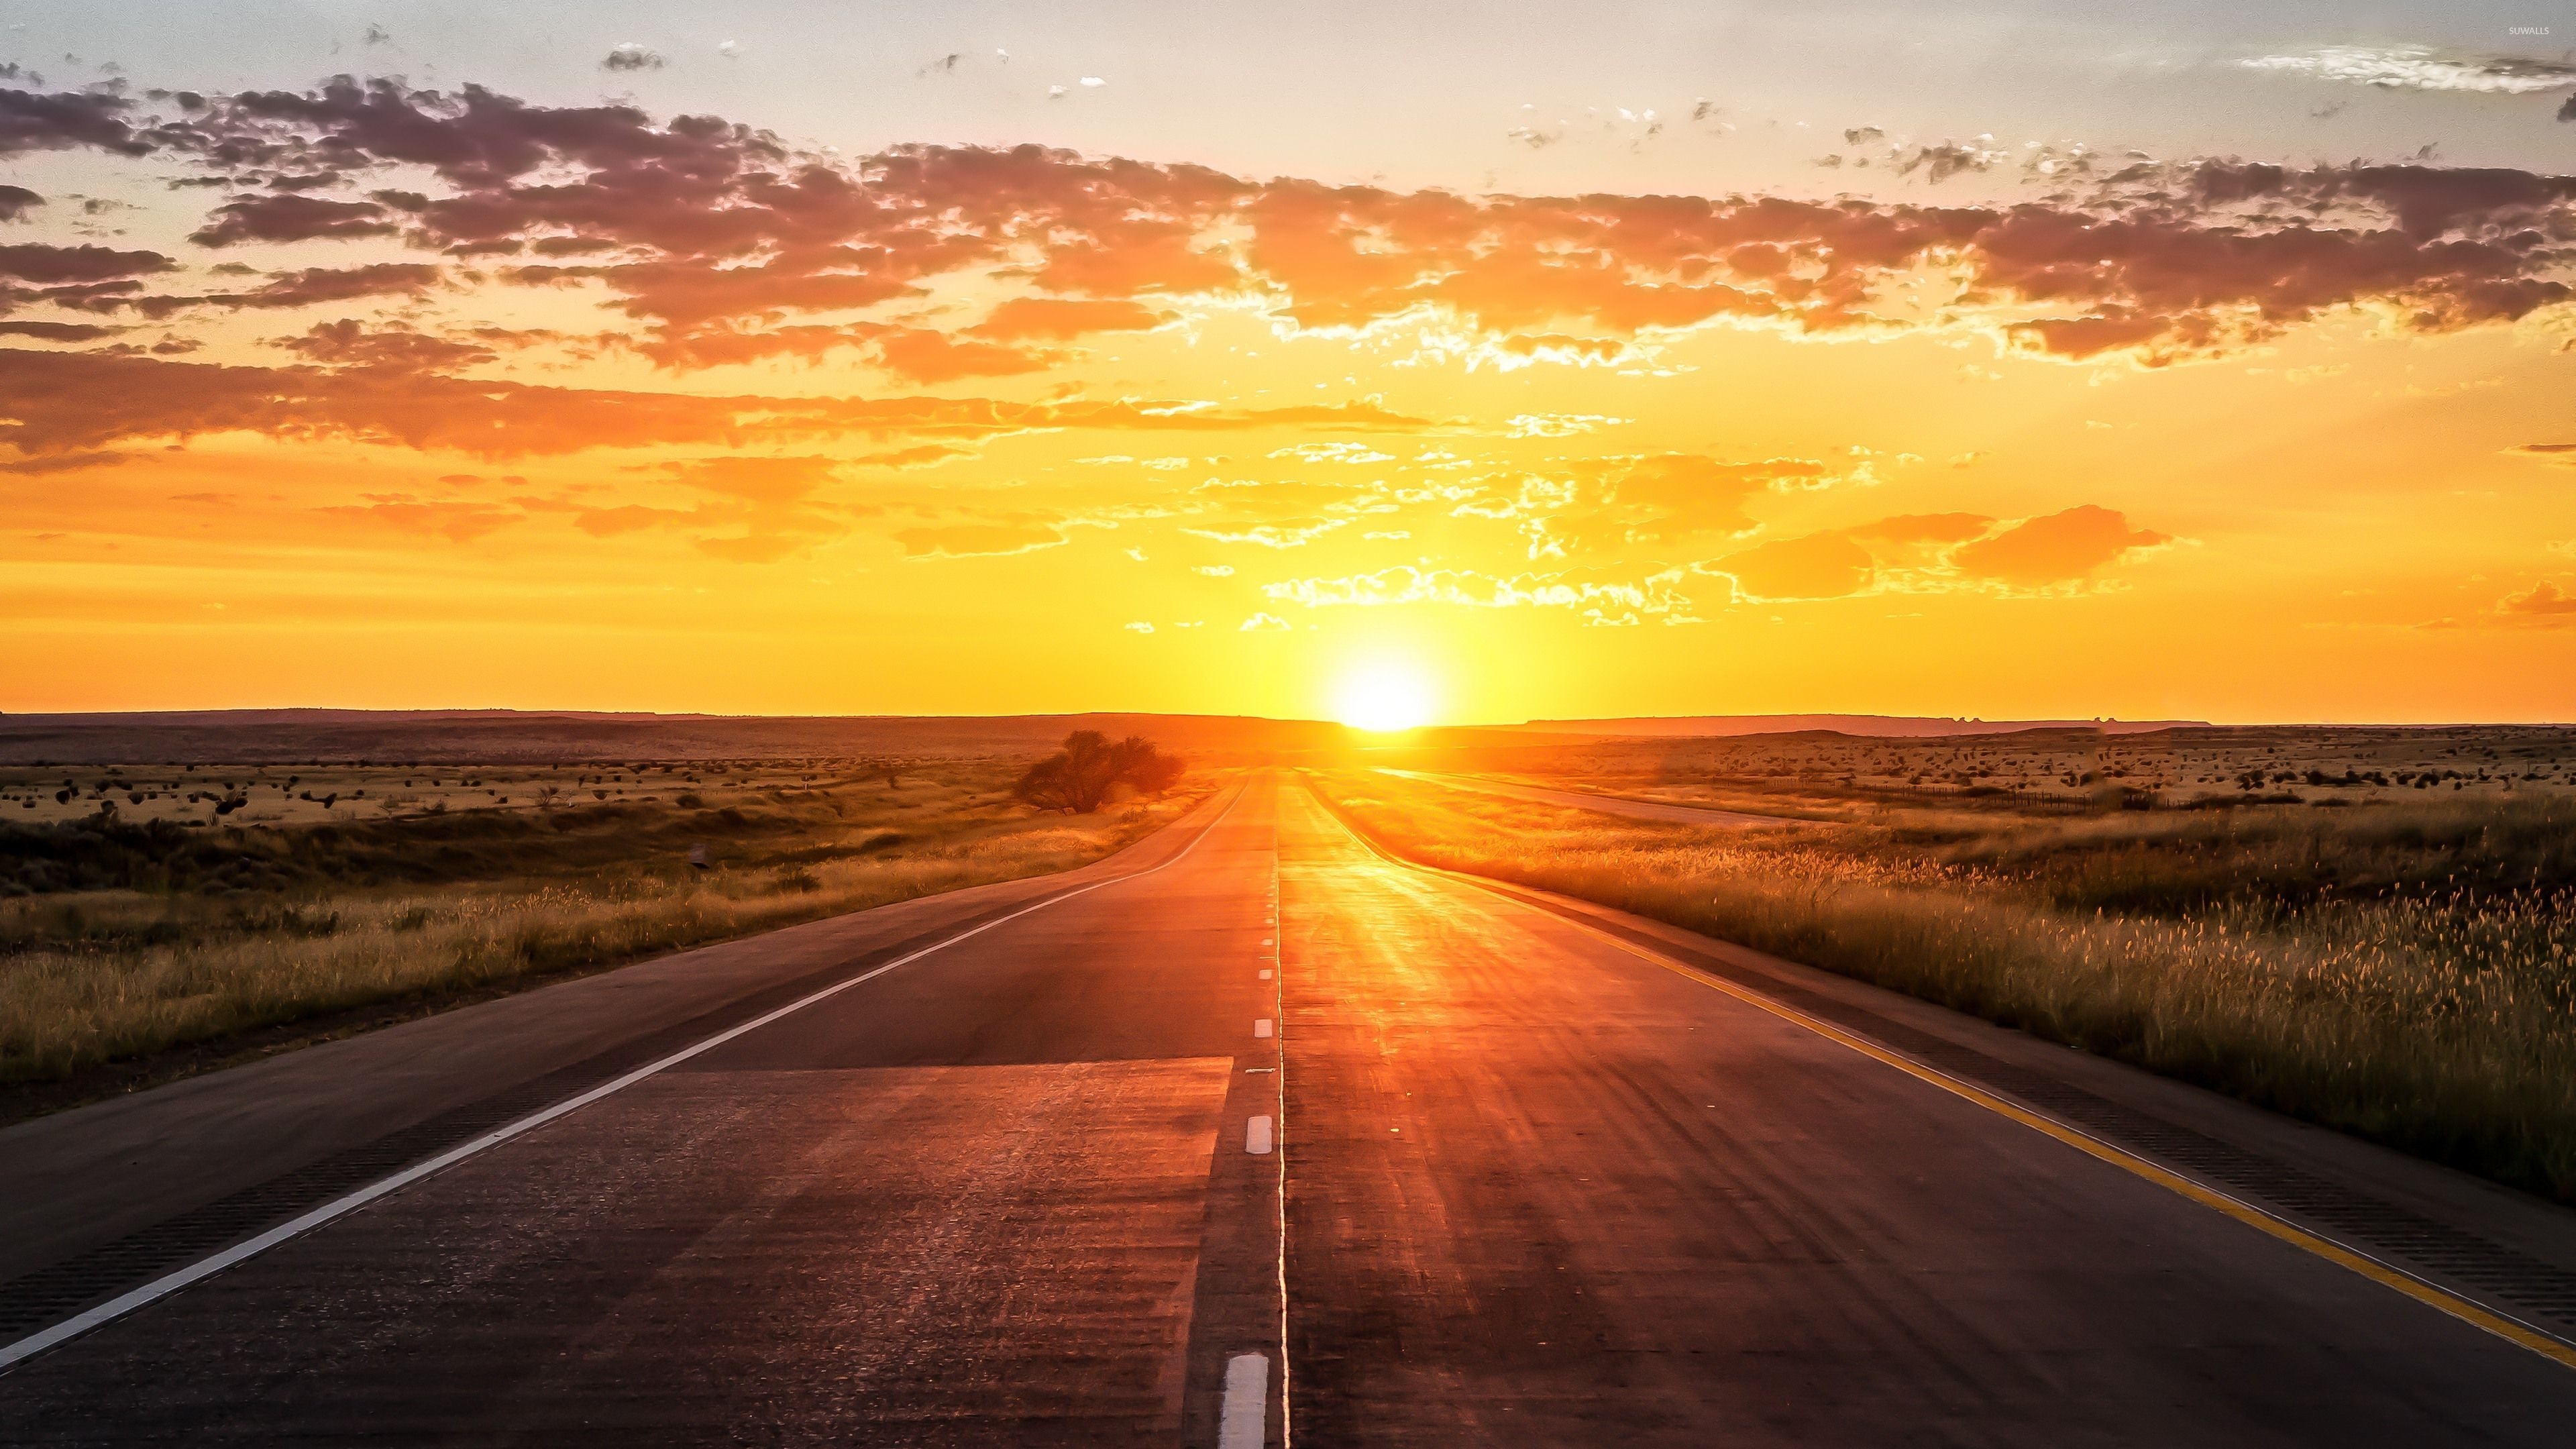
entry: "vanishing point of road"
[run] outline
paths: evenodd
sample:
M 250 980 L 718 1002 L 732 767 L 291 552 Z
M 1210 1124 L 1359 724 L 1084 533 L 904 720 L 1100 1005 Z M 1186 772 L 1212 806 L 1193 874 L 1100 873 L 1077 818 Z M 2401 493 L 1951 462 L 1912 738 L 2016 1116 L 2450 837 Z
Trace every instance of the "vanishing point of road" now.
M 2567 1444 L 2576 1426 L 2576 1370 L 2505 1298 L 2337 1244 L 2374 1231 L 2366 1215 L 2307 1225 L 2221 1183 L 2239 1157 L 2485 1246 L 2500 1283 L 2572 1266 L 2566 1215 L 2444 1174 L 1850 984 L 1696 963 L 1687 938 L 1384 860 L 1292 777 L 1258 774 L 1170 830 L 1086 871 L 908 903 L 577 980 L 0 1131 L 0 1443 L 428 1444 L 1927 1445 Z M 2116 1142 L 2122 1111 L 2225 1149 L 2175 1166 Z

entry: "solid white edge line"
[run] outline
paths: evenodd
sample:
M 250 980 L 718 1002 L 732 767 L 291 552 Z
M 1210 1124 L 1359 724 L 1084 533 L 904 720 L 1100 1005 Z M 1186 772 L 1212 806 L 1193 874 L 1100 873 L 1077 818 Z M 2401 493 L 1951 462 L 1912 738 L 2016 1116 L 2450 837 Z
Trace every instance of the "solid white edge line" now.
M 571 1098 L 507 1124 L 444 1153 L 347 1194 L 280 1225 L 0 1348 L 0 1371 L 222 1271 L 408 1185 L 769 1024 L 907 964 L 1032 913 L 1103 888 L 1153 875 L 1189 857 L 1243 797 L 1239 787 L 1235 797 L 1180 851 L 1159 865 L 1064 892 L 947 938 L 725 1030 Z

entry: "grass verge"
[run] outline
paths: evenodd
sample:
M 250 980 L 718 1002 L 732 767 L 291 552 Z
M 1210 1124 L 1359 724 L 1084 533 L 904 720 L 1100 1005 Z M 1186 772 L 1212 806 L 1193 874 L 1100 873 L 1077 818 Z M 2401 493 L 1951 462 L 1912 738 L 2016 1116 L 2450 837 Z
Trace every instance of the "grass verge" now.
M 2576 893 L 2559 875 L 2564 849 L 2542 849 L 2539 864 L 2483 872 L 2480 849 L 2525 861 L 2535 839 L 2564 841 L 2575 806 L 2531 806 L 2463 846 L 2454 803 L 2421 822 L 2356 810 L 2236 844 L 2251 859 L 2296 863 L 2299 890 L 2209 888 L 2210 857 L 2224 842 L 2162 825 L 2145 837 L 2072 821 L 2052 848 L 2038 826 L 1999 840 L 1901 840 L 1863 827 L 1752 833 L 1643 822 L 1346 772 L 1314 781 L 1352 820 L 1390 851 L 1418 862 L 1562 892 L 1874 983 L 2188 1081 L 2566 1202 L 2576 1203 Z M 2336 859 L 2364 878 L 2407 881 L 2347 894 L 2332 887 Z M 2111 898 L 2154 900 L 2158 911 L 2064 904 Z
M 902 797 L 810 791 L 718 806 L 564 819 L 554 872 L 534 875 L 522 821 L 493 821 L 508 850 L 469 843 L 460 858 L 494 864 L 506 874 L 401 885 L 461 856 L 452 817 L 406 841 L 401 826 L 376 826 L 360 841 L 243 837 L 239 853 L 270 870 L 280 861 L 304 866 L 276 889 L 117 888 L 0 899 L 0 1117 L 18 1117 L 564 977 L 796 923 L 976 885 L 1060 872 L 1104 858 L 1180 817 L 1215 788 L 1210 779 L 1083 817 L 1034 814 L 979 776 L 920 784 Z M 685 850 L 710 840 L 716 869 L 691 869 Z

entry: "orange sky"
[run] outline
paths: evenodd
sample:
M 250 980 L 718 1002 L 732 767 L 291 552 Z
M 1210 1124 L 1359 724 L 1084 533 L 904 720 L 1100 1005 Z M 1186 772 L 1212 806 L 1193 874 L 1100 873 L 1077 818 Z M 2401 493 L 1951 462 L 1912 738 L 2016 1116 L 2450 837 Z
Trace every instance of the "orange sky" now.
M 1306 178 L 1089 149 L 843 148 L 749 112 L 682 120 L 653 105 L 393 81 L 171 94 L 115 79 L 0 76 L 0 499 L 0 709 L 492 705 L 770 712 L 986 712 L 1096 708 L 1326 714 L 1355 670 L 1419 677 L 1439 718 L 1785 711 L 2359 720 L 2576 716 L 2576 183 L 2538 164 L 2156 158 L 2037 143 L 1828 135 L 1793 182 L 1764 160 L 1690 190 L 1365 183 L 1335 154 Z

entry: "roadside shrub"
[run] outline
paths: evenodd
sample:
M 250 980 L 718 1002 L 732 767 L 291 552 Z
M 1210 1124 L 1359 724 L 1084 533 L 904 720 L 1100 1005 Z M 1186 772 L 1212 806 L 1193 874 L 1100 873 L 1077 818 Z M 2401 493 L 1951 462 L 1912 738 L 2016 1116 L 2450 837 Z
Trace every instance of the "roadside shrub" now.
M 1097 810 L 1113 789 L 1123 784 L 1142 795 L 1158 795 L 1170 790 L 1183 774 L 1186 766 L 1176 757 L 1162 753 L 1143 736 L 1130 736 L 1114 743 L 1098 731 L 1078 731 L 1069 735 L 1058 753 L 1031 766 L 1013 786 L 1014 797 L 1039 808 L 1086 815 Z

